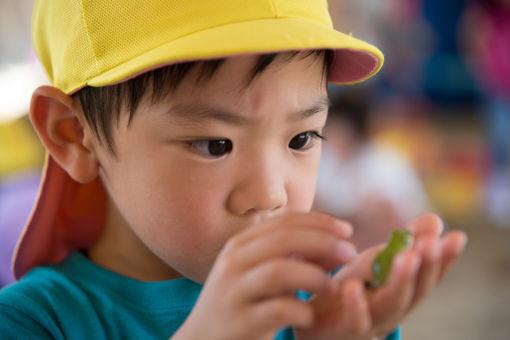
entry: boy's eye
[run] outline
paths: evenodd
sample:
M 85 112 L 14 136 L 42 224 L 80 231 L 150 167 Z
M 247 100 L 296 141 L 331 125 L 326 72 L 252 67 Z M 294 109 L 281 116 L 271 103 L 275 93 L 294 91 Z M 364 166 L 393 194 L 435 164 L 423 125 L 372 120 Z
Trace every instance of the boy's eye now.
M 292 138 L 290 142 L 289 141 L 289 146 L 291 149 L 298 150 L 306 150 L 310 148 L 315 144 L 313 143 L 315 139 L 323 139 L 325 138 L 318 133 L 319 132 L 311 131 L 307 131 L 309 132 L 304 132 L 299 134 Z
M 227 139 L 219 139 L 215 140 L 206 140 L 192 141 L 187 143 L 199 152 L 210 157 L 220 157 L 232 151 L 232 142 Z

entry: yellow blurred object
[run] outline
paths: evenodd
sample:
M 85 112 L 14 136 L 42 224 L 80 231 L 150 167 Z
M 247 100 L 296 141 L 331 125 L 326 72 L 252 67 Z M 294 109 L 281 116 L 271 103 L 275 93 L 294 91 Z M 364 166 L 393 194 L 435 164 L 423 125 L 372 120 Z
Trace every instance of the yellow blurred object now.
M 439 210 L 439 213 L 448 219 L 457 220 L 464 220 L 473 218 L 480 215 L 481 211 L 483 194 L 483 188 L 479 177 L 472 174 L 451 170 L 447 170 L 440 173 L 430 174 L 424 180 L 424 185 L 429 196 Z
M 44 150 L 31 126 L 27 116 L 0 124 L 0 179 L 6 176 L 29 170 L 34 170 L 42 168 L 44 157 Z

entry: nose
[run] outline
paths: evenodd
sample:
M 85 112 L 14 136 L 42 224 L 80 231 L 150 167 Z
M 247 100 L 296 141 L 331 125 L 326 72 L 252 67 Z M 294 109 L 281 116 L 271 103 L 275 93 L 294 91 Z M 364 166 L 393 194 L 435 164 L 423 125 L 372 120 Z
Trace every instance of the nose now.
M 270 160 L 256 161 L 252 158 L 250 162 L 244 168 L 239 171 L 240 176 L 235 185 L 228 198 L 228 204 L 230 211 L 234 214 L 239 216 L 252 213 L 263 213 L 274 212 L 286 206 L 288 198 L 285 182 L 285 173 L 284 168 L 275 162 Z

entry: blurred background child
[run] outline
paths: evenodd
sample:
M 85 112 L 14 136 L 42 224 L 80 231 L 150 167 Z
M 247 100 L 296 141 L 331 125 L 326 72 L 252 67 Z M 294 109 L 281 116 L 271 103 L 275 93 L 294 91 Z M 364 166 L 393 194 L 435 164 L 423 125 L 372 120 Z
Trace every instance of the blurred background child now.
M 379 142 L 375 139 L 371 130 L 371 108 L 365 92 L 359 89 L 354 91 L 344 90 L 333 86 L 330 90 L 330 108 L 325 133 L 327 140 L 324 144 L 318 178 L 316 198 L 316 208 L 351 221 L 354 227 L 353 241 L 360 251 L 368 247 L 384 242 L 391 231 L 404 226 L 405 221 L 427 211 L 431 211 L 426 195 L 416 171 L 406 158 L 397 148 Z

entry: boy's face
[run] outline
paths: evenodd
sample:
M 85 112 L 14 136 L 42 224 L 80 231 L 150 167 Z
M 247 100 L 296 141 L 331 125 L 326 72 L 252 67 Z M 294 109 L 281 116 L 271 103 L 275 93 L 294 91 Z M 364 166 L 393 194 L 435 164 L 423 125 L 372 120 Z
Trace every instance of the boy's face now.
M 323 65 L 322 57 L 312 56 L 287 61 L 283 55 L 279 57 L 247 86 L 247 81 L 257 60 L 254 56 L 227 59 L 212 78 L 197 85 L 197 67 L 186 77 L 176 91 L 166 99 L 151 105 L 149 96 L 145 96 L 130 124 L 127 113 L 122 114 L 118 125 L 114 125 L 112 133 L 116 157 L 112 156 L 102 147 L 96 147 L 101 170 L 101 177 L 114 203 L 110 207 L 105 231 L 116 234 L 115 238 L 105 236 L 110 259 L 122 257 L 122 262 L 138 267 L 123 271 L 144 273 L 136 278 L 174 278 L 182 275 L 199 282 L 203 282 L 222 247 L 231 236 L 265 219 L 285 211 L 308 211 L 312 204 L 321 147 L 320 139 L 315 135 L 321 133 L 327 117 L 327 99 L 325 81 L 322 77 Z M 110 266 L 122 272 L 120 260 Z

